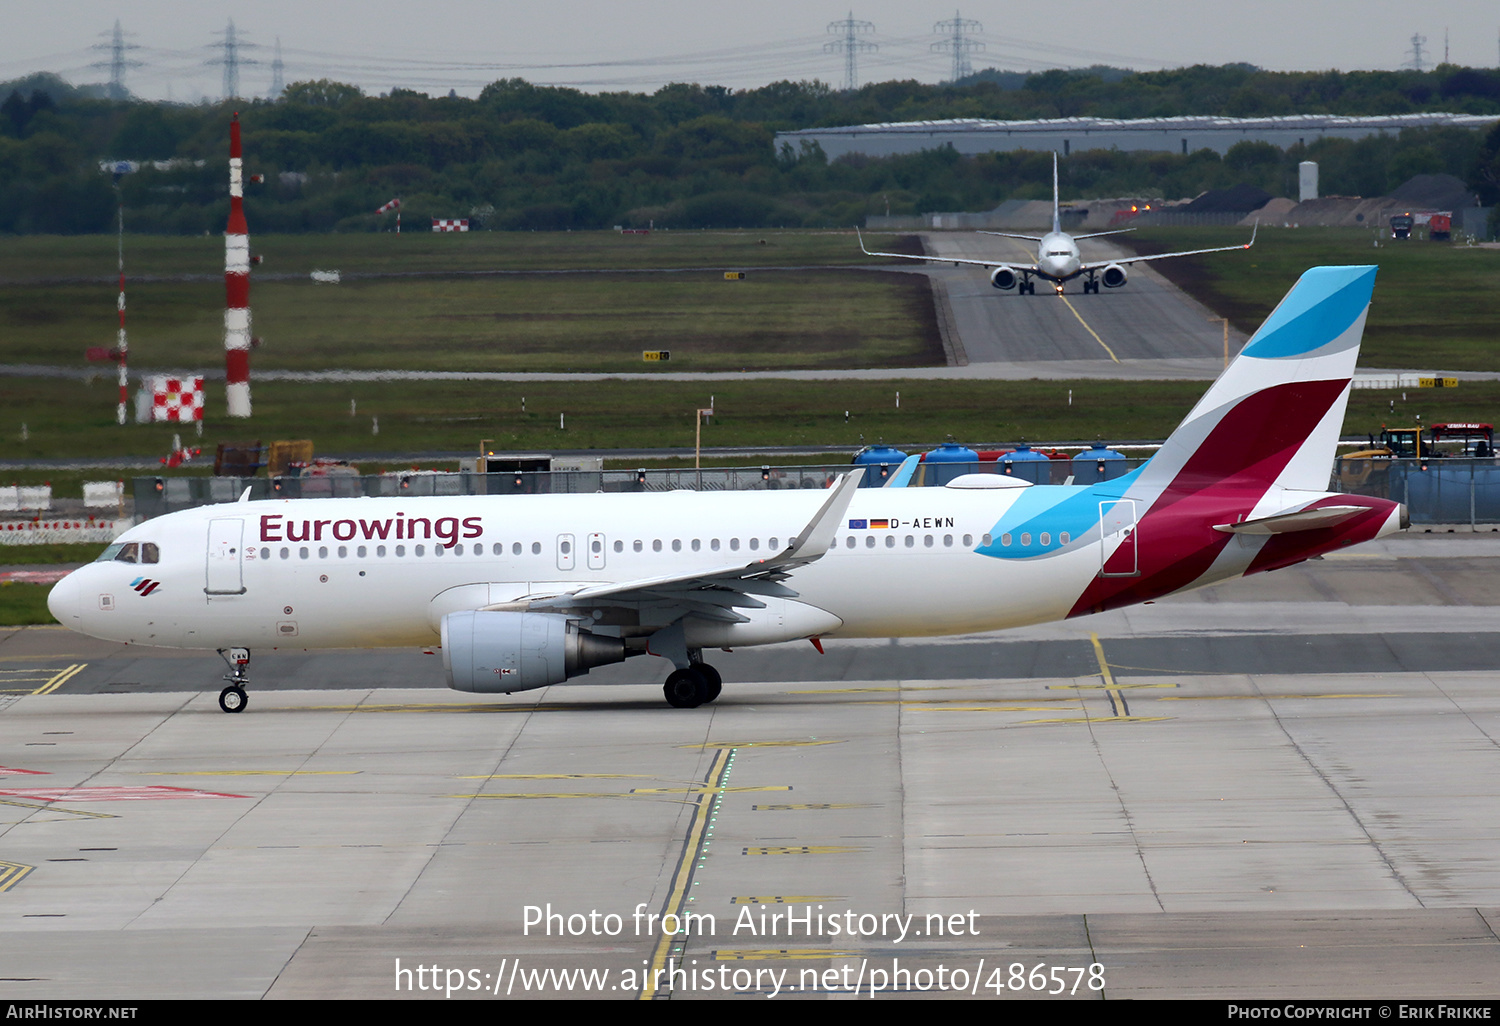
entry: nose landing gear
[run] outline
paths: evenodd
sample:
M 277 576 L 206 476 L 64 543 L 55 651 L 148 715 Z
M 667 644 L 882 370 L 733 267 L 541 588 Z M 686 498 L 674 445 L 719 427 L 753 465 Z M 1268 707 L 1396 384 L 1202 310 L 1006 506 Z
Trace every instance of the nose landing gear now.
M 219 693 L 219 704 L 224 713 L 238 713 L 243 711 L 249 702 L 245 686 L 248 682 L 246 671 L 250 658 L 250 651 L 245 648 L 218 649 L 218 653 L 230 667 L 232 673 L 224 675 L 222 679 L 230 683 Z

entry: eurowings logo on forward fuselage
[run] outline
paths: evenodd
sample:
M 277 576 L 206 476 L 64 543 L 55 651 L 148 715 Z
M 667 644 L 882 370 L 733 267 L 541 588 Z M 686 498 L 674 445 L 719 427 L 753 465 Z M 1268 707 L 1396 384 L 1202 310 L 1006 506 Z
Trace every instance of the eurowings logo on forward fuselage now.
M 139 577 L 130 583 L 131 588 L 143 597 L 148 596 L 160 587 L 161 582 L 143 577 Z

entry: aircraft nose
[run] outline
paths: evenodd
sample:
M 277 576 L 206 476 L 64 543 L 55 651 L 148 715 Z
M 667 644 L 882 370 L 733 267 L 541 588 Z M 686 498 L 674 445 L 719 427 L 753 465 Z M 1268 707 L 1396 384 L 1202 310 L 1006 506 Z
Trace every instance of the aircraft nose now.
M 83 587 L 80 571 L 75 570 L 54 585 L 47 597 L 47 606 L 53 617 L 61 624 L 75 630 L 81 630 Z

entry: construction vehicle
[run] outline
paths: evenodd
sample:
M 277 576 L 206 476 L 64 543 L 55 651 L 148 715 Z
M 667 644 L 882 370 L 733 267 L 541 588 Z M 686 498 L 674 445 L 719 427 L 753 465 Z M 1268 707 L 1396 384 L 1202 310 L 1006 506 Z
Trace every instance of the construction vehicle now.
M 1393 429 L 1383 426 L 1378 441 L 1375 435 L 1369 435 L 1369 447 L 1342 455 L 1337 464 L 1337 472 L 1341 487 L 1348 491 L 1359 490 L 1368 485 L 1376 471 L 1375 461 L 1389 459 L 1407 459 L 1420 461 L 1419 468 L 1424 471 L 1428 460 L 1452 457 L 1491 458 L 1495 455 L 1493 440 L 1493 425 L 1486 423 L 1469 423 L 1450 422 L 1434 424 L 1425 433 L 1419 426 Z
M 1451 422 L 1434 424 L 1424 433 L 1420 427 L 1390 429 L 1383 426 L 1378 443 L 1374 435 L 1369 436 L 1369 448 L 1345 454 L 1344 459 L 1373 458 L 1395 458 L 1416 459 L 1464 456 L 1487 458 L 1494 455 L 1493 440 L 1493 424 Z

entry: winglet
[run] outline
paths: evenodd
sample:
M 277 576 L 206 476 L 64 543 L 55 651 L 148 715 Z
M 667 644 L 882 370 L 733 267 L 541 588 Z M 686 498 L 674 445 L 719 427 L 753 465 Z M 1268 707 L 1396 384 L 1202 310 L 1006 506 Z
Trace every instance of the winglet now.
M 250 501 L 251 486 L 247 485 L 237 501 L 241 503 L 246 503 Z
M 904 488 L 908 486 L 914 475 L 917 465 L 921 459 L 921 454 L 914 454 L 906 457 L 882 487 L 889 488 Z
M 811 562 L 826 553 L 859 485 L 863 474 L 863 470 L 846 473 L 831 489 L 829 497 L 805 528 L 791 541 L 781 557 L 775 562 Z

